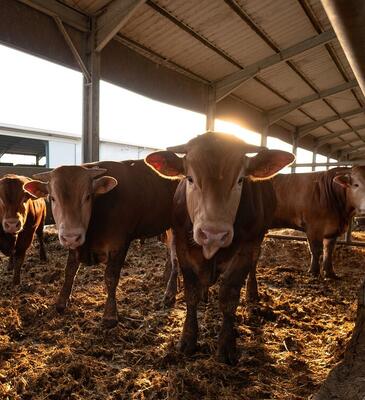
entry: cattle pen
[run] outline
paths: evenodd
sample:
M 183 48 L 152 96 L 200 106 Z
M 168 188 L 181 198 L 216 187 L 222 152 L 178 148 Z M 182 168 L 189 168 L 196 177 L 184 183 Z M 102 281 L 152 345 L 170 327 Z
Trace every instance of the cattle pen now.
M 218 333 L 219 310 L 213 300 L 199 310 L 202 327 L 201 344 L 196 354 L 189 358 L 178 353 L 177 342 L 183 323 L 184 304 L 182 290 L 178 294 L 175 307 L 167 310 L 161 305 L 164 288 L 165 247 L 158 241 L 150 239 L 143 245 L 133 241 L 117 293 L 119 308 L 119 325 L 107 331 L 101 327 L 99 315 L 104 297 L 101 266 L 83 266 L 78 277 L 70 308 L 65 315 L 57 315 L 53 306 L 66 262 L 66 252 L 58 242 L 55 230 L 51 225 L 45 233 L 50 255 L 48 263 L 39 263 L 34 256 L 37 245 L 31 247 L 21 286 L 11 287 L 5 258 L 0 258 L 0 398 L 9 399 L 274 399 L 356 400 L 365 396 L 364 308 L 363 265 L 365 241 L 361 232 L 352 233 L 352 223 L 333 260 L 342 280 L 316 279 L 307 275 L 308 254 L 304 237 L 281 231 L 266 236 L 259 261 L 260 303 L 246 306 L 242 297 L 237 314 L 237 338 L 241 354 L 235 367 L 222 366 L 213 357 L 215 342 L 210 338 Z M 275 139 L 285 142 L 295 156 L 301 148 L 312 152 L 312 163 L 295 162 L 289 167 L 292 174 L 307 168 L 317 171 L 365 164 L 365 2 L 357 0 L 39 0 L 0 0 L 0 43 L 82 73 L 82 108 L 81 163 L 97 162 L 101 157 L 100 149 L 107 145 L 100 137 L 100 84 L 102 80 L 158 101 L 205 115 L 206 131 L 215 131 L 217 119 L 229 121 L 260 134 L 260 146 L 270 148 Z M 13 148 L 23 155 L 34 154 L 38 163 L 32 168 L 0 165 L 0 176 L 10 172 L 30 176 L 50 169 L 38 166 L 39 160 L 47 155 L 46 138 L 58 135 L 53 132 L 38 132 L 42 140 L 15 140 L 20 134 L 16 128 L 0 126 L 0 149 L 3 154 Z M 208 296 L 218 300 L 218 291 L 214 286 Z M 136 150 L 144 154 L 149 149 L 142 147 Z

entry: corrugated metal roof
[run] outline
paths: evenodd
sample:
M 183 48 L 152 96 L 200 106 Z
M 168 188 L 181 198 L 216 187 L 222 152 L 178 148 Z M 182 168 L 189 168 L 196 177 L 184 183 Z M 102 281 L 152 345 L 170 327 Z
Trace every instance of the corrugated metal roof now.
M 245 67 L 331 28 L 331 26 L 320 0 L 148 0 L 145 4 L 137 10 L 121 31 L 124 36 L 180 66 L 210 81 L 216 81 Z M 250 79 L 235 90 L 235 95 L 261 109 L 267 111 L 313 94 L 317 91 L 327 90 L 355 78 L 339 42 L 335 40 L 330 43 L 312 49 L 294 57 L 288 62 L 284 62 L 263 70 L 257 75 L 258 79 Z M 306 104 L 286 115 L 277 123 L 292 130 L 308 123 L 361 107 L 365 103 L 365 99 L 359 88 L 342 92 L 322 100 Z M 75 6 L 88 13 L 96 13 L 108 4 L 110 0 L 64 0 L 69 4 Z M 329 129 L 337 132 L 349 127 L 343 120 L 335 120 L 309 133 L 315 137 L 320 137 L 329 133 Z M 347 119 L 352 126 L 365 124 L 364 113 Z

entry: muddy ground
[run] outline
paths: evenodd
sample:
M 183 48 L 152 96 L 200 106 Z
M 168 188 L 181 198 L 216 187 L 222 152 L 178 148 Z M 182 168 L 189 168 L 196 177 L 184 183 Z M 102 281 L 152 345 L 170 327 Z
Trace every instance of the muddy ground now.
M 333 365 L 340 360 L 346 343 L 352 330 L 356 307 L 356 291 L 365 273 L 363 265 L 365 249 L 338 246 L 335 258 L 335 269 L 342 278 L 339 282 L 313 279 L 306 274 L 309 256 L 306 244 L 301 242 L 266 239 L 258 269 L 261 305 L 245 309 L 243 298 L 237 313 L 238 344 L 241 355 L 237 367 L 231 367 L 216 363 L 214 356 L 220 320 L 217 304 L 217 287 L 212 287 L 209 305 L 200 309 L 200 349 L 193 358 L 185 358 L 176 349 L 183 322 L 185 308 L 181 292 L 174 309 L 166 310 L 161 304 L 164 288 L 162 276 L 165 259 L 165 246 L 152 240 L 141 247 L 136 243 L 132 247 L 119 284 L 118 297 L 120 324 L 115 328 L 106 332 L 100 325 L 105 297 L 103 282 L 103 266 L 81 267 L 76 280 L 71 304 L 65 315 L 57 315 L 53 304 L 62 280 L 66 251 L 60 247 L 54 234 L 47 234 L 50 262 L 41 264 L 37 259 L 37 248 L 32 248 L 22 272 L 22 285 L 18 288 L 11 288 L 11 275 L 6 269 L 6 258 L 0 259 L 0 399 L 89 399 L 226 399 L 305 399 L 316 390 Z

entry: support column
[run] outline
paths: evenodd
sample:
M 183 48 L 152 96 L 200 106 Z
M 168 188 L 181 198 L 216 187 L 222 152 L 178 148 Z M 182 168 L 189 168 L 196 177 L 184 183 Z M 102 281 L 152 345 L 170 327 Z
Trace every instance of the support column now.
M 315 171 L 316 158 L 318 149 L 317 145 L 315 145 L 315 146 L 312 153 L 312 171 Z
M 327 156 L 327 163 L 330 163 L 330 158 L 331 157 Z M 329 165 L 327 165 L 326 168 L 326 170 L 329 170 Z
M 208 93 L 208 99 L 206 115 L 206 130 L 209 131 L 214 131 L 215 127 L 215 123 L 216 105 L 215 86 L 209 86 Z
M 84 76 L 83 85 L 83 118 L 82 141 L 82 162 L 91 162 L 99 160 L 99 113 L 100 79 L 100 53 L 94 50 L 96 41 L 96 22 L 95 18 L 92 18 L 92 27 L 91 31 L 88 35 L 87 44 L 87 55 L 86 63 L 90 76 L 90 83 Z
M 261 146 L 266 147 L 267 145 L 267 139 L 269 131 L 269 126 L 267 126 L 269 125 L 265 126 L 261 135 Z
M 292 140 L 292 153 L 297 157 L 298 139 L 298 134 L 297 130 L 293 133 Z M 296 172 L 296 168 L 295 163 L 296 165 L 297 161 L 296 159 L 294 163 L 291 167 L 291 172 L 294 173 Z

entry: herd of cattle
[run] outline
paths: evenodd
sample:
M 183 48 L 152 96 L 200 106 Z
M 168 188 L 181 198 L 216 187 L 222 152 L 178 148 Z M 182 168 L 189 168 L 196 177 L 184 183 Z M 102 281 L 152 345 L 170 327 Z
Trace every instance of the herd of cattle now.
M 107 295 L 102 324 L 107 328 L 114 327 L 118 322 L 116 290 L 121 270 L 131 241 L 160 235 L 167 231 L 167 241 L 170 250 L 172 269 L 165 295 L 165 302 L 173 304 L 177 288 L 178 270 L 182 272 L 187 312 L 180 343 L 180 350 L 188 355 L 194 353 L 198 337 L 197 307 L 200 301 L 207 298 L 208 289 L 220 276 L 219 304 L 223 319 L 218 341 L 217 357 L 221 361 L 233 365 L 236 360 L 234 322 L 241 289 L 247 277 L 246 298 L 250 302 L 258 298 L 256 267 L 264 235 L 271 228 L 293 228 L 306 232 L 311 252 L 310 272 L 317 277 L 320 273 L 320 257 L 323 252 L 323 276 L 331 278 L 336 277 L 332 264 L 332 255 L 337 236 L 345 232 L 352 215 L 365 213 L 365 167 L 337 168 L 324 172 L 276 175 L 280 170 L 294 161 L 294 156 L 290 153 L 278 150 L 269 150 L 248 144 L 233 136 L 214 132 L 207 132 L 191 140 L 186 144 L 150 154 L 144 160 L 117 162 L 106 161 L 75 166 L 64 166 L 34 176 L 35 180 L 14 175 L 6 175 L 0 181 L 0 207 L 1 211 L 0 250 L 9 257 L 9 268 L 14 269 L 13 284 L 20 284 L 20 269 L 35 232 L 39 238 L 41 260 L 46 260 L 43 238 L 46 205 L 45 198 L 49 198 L 60 242 L 68 251 L 64 282 L 56 302 L 58 312 L 65 311 L 80 262 L 89 264 L 100 263 L 106 264 L 105 279 Z M 253 157 L 246 155 L 256 153 Z

